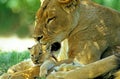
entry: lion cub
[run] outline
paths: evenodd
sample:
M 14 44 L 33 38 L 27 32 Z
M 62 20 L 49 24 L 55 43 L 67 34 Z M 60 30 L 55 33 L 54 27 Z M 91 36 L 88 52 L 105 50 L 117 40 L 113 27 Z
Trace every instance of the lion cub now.
M 55 53 L 59 51 L 56 51 L 51 53 L 47 51 L 45 51 L 47 47 L 39 44 L 39 43 L 35 45 L 30 48 L 29 47 L 31 58 L 31 59 L 35 65 L 39 65 L 40 67 L 40 71 L 39 75 L 40 77 L 48 75 L 49 73 L 55 70 L 56 71 L 67 71 L 75 68 L 79 66 L 82 66 L 76 62 L 72 62 L 74 61 L 69 59 L 62 60 L 58 60 L 59 56 L 55 56 Z M 64 65 L 67 64 L 67 66 Z
M 40 67 L 40 71 L 39 75 L 40 77 L 45 76 L 48 74 L 48 70 L 50 70 L 55 64 L 57 60 L 56 59 L 53 54 L 50 53 L 43 50 L 46 48 L 46 47 L 42 45 L 42 47 L 39 43 L 35 45 L 30 48 L 27 48 L 31 51 L 30 52 L 31 57 L 30 55 L 31 59 L 35 65 L 39 65 Z

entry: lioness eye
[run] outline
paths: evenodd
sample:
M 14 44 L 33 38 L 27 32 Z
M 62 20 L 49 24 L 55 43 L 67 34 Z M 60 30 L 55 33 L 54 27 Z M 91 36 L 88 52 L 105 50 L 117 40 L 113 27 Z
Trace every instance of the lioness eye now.
M 47 20 L 47 23 L 49 23 L 56 18 L 54 17 L 50 18 Z

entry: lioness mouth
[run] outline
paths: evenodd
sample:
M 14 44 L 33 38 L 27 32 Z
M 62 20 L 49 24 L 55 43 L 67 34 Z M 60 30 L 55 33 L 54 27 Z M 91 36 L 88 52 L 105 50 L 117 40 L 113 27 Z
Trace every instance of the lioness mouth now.
M 56 42 L 52 44 L 51 47 L 51 51 L 57 51 L 61 48 L 61 44 L 58 42 Z

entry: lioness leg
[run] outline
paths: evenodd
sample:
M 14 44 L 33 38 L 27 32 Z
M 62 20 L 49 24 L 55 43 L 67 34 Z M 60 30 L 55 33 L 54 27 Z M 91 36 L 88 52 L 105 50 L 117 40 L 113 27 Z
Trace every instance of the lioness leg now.
M 94 78 L 103 74 L 110 71 L 111 70 L 117 68 L 119 66 L 118 63 L 118 58 L 117 58 L 113 55 L 111 56 L 110 56 L 101 60 L 95 62 L 87 65 L 83 67 L 78 68 L 80 69 L 76 69 L 66 72 L 58 72 L 51 74 L 46 78 L 48 79 L 89 79 Z

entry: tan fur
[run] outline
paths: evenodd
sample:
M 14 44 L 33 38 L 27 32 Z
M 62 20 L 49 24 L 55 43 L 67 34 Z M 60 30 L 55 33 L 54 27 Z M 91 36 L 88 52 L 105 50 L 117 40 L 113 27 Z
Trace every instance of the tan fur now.
M 39 74 L 40 70 L 39 72 L 40 68 L 39 66 L 34 66 L 30 68 L 19 72 L 17 72 L 11 75 L 12 76 L 8 79 L 36 79 L 34 78 L 39 76 Z
M 8 78 L 12 75 L 8 73 L 5 73 L 1 75 L 0 78 L 1 79 L 10 79 Z
M 120 35 L 119 37 L 120 31 L 120 13 L 111 9 L 101 6 L 89 0 L 73 0 L 67 1 L 69 0 L 64 0 L 66 2 L 59 2 L 63 0 L 46 0 L 45 0 L 43 4 L 36 14 L 36 25 L 33 36 L 41 43 L 50 45 L 54 43 L 55 42 L 61 42 L 65 39 L 68 39 L 69 50 L 68 51 L 68 58 L 74 59 L 75 58 L 82 64 L 88 64 L 96 61 L 99 60 L 104 51 L 109 47 L 112 47 L 116 45 L 120 45 Z M 38 40 L 39 36 L 42 39 Z
M 66 39 L 62 41 L 60 51 L 57 58 L 58 60 L 59 61 L 63 60 L 68 59 L 68 52 L 69 48 L 68 43 L 68 39 Z
M 114 74 L 115 78 L 113 79 L 120 79 L 120 70 L 115 73 Z
M 10 67 L 7 72 L 7 73 L 11 74 L 21 71 L 28 69 L 29 69 L 29 68 L 34 66 L 33 61 L 32 63 L 31 59 L 27 59 L 27 60 L 22 61 L 19 63 Z

